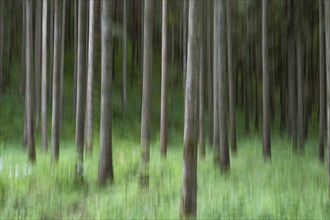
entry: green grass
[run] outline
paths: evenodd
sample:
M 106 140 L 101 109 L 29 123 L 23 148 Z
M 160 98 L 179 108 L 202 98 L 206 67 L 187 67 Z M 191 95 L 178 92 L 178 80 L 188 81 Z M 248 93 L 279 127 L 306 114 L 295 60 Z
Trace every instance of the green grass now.
M 113 87 L 113 152 L 115 180 L 113 185 L 100 189 L 97 183 L 98 150 L 99 144 L 99 89 L 95 89 L 94 146 L 92 155 L 85 155 L 84 168 L 85 183 L 77 186 L 73 180 L 75 152 L 74 137 L 74 120 L 72 116 L 72 51 L 68 51 L 66 58 L 65 103 L 63 128 L 61 132 L 60 153 L 58 165 L 50 163 L 50 151 L 43 153 L 40 149 L 40 136 L 38 128 L 36 134 L 37 164 L 33 166 L 28 165 L 26 152 L 21 146 L 23 127 L 23 99 L 17 95 L 14 87 L 1 98 L 0 137 L 0 156 L 1 160 L 0 181 L 0 219 L 14 219 L 29 218 L 36 219 L 81 218 L 94 219 L 103 218 L 126 219 L 177 219 L 179 215 L 181 184 L 183 116 L 183 103 L 181 83 L 179 82 L 175 89 L 175 130 L 169 130 L 169 143 L 167 160 L 161 162 L 159 152 L 159 122 L 160 66 L 158 54 L 154 59 L 153 90 L 152 133 L 150 165 L 150 183 L 149 190 L 140 191 L 137 184 L 138 180 L 140 124 L 140 106 L 141 92 L 136 82 L 131 89 L 128 85 L 128 110 L 125 116 L 121 114 L 120 87 L 120 53 L 116 57 L 117 77 Z M 318 161 L 317 156 L 318 139 L 316 115 L 313 115 L 310 131 L 310 136 L 306 143 L 305 153 L 302 155 L 294 154 L 286 134 L 278 133 L 278 118 L 272 129 L 272 161 L 264 162 L 261 151 L 262 137 L 260 131 L 255 133 L 251 122 L 251 131 L 249 135 L 244 134 L 244 114 L 238 109 L 237 114 L 238 154 L 231 157 L 231 170 L 227 175 L 221 175 L 212 162 L 212 152 L 208 146 L 205 160 L 198 159 L 198 180 L 197 217 L 201 219 L 213 218 L 218 219 L 238 218 L 263 219 L 328 219 L 330 215 L 330 204 L 328 196 L 326 166 Z M 51 109 L 49 107 L 49 133 Z M 94 88 L 100 88 L 97 81 Z M 23 178 L 24 169 L 28 175 Z M 171 118 L 169 109 L 167 118 Z M 101 77 L 96 73 L 96 80 Z M 16 178 L 16 166 L 18 171 Z

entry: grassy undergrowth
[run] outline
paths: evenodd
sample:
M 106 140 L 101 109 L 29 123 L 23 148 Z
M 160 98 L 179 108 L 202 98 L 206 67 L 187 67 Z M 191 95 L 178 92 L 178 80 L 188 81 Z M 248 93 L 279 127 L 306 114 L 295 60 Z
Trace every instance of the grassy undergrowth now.
M 183 113 L 183 103 L 181 83 L 176 83 L 174 101 L 174 130 L 169 128 L 169 146 L 167 160 L 161 162 L 159 154 L 159 122 L 160 72 L 159 57 L 154 58 L 153 91 L 152 132 L 150 171 L 150 185 L 148 190 L 139 191 L 137 185 L 139 161 L 140 113 L 140 83 L 137 78 L 132 88 L 128 85 L 128 112 L 123 116 L 121 112 L 120 89 L 120 53 L 116 57 L 116 64 L 117 77 L 113 86 L 113 152 L 115 180 L 113 185 L 100 189 L 97 183 L 98 149 L 99 143 L 99 89 L 95 89 L 94 146 L 92 155 L 85 155 L 84 170 L 85 183 L 77 186 L 73 180 L 75 152 L 74 137 L 74 120 L 72 116 L 72 50 L 66 55 L 66 72 L 63 122 L 60 145 L 60 157 L 57 165 L 50 163 L 50 150 L 46 153 L 40 151 L 40 138 L 39 129 L 36 129 L 37 162 L 34 166 L 28 165 L 26 152 L 21 146 L 23 127 L 23 112 L 24 102 L 17 92 L 18 83 L 14 84 L 10 92 L 1 97 L 0 140 L 0 219 L 26 218 L 41 219 L 73 218 L 156 219 L 177 219 L 179 215 L 181 184 Z M 301 155 L 292 152 L 292 148 L 286 134 L 279 134 L 278 129 L 278 118 L 272 129 L 272 160 L 265 163 L 262 158 L 261 149 L 261 133 L 253 131 L 252 126 L 249 136 L 244 133 L 244 116 L 239 109 L 237 115 L 238 154 L 232 155 L 230 173 L 222 176 L 212 163 L 212 152 L 208 146 L 205 160 L 198 158 L 198 176 L 197 217 L 201 219 L 213 218 L 220 219 L 234 218 L 271 219 L 328 219 L 330 215 L 330 205 L 327 189 L 326 166 L 317 160 L 317 151 L 318 143 L 316 122 L 310 125 L 309 137 L 306 143 L 305 153 Z M 98 80 L 100 76 L 96 74 L 95 88 L 100 88 Z M 49 133 L 51 109 L 49 107 Z M 313 114 L 312 122 L 318 121 Z M 129 61 L 127 70 L 131 70 Z M 170 120 L 170 109 L 167 116 Z M 170 104 L 170 95 L 167 103 Z

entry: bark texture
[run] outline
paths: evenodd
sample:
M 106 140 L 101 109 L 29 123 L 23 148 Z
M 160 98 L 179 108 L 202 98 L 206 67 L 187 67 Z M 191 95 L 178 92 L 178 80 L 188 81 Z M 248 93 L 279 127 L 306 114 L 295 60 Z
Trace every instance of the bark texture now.
M 111 17 L 112 19 L 111 11 L 111 7 L 112 1 L 102 0 L 101 25 L 101 44 L 102 48 L 101 57 L 101 97 L 100 140 L 99 164 L 98 165 L 98 181 L 100 185 L 104 185 L 108 180 L 111 184 L 114 178 L 112 158 L 112 111 L 111 96 L 112 72 L 111 62 L 112 32 L 111 30 L 112 26 Z
M 201 2 L 192 0 L 189 5 L 188 40 L 187 65 L 187 73 L 185 105 L 184 130 L 183 162 L 182 167 L 182 186 L 181 201 L 180 216 L 183 218 L 192 217 L 196 217 L 197 199 L 197 124 L 198 116 L 197 118 L 198 96 L 198 64 L 199 54 L 198 33 L 199 35 L 198 26 L 199 19 L 198 12 Z

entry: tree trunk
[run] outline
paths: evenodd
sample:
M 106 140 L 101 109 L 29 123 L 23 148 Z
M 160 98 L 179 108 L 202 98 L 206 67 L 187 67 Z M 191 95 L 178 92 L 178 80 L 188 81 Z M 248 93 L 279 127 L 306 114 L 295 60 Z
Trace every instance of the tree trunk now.
M 302 48 L 301 41 L 301 32 L 297 30 L 297 38 L 296 42 L 297 46 L 297 74 L 297 90 L 298 100 L 297 113 L 298 121 L 297 119 L 298 137 L 298 147 L 299 151 L 303 151 L 304 147 L 304 112 L 303 95 L 304 91 L 303 90 L 303 77 L 302 64 L 303 66 L 302 59 L 302 51 L 301 46 Z
M 219 128 L 219 106 L 218 85 L 218 77 L 219 79 L 218 72 L 218 57 L 219 49 L 218 51 L 219 45 L 219 12 L 218 1 L 214 1 L 214 36 L 213 41 L 214 39 L 213 46 L 214 50 L 213 51 L 213 101 L 213 159 L 214 165 L 219 166 L 220 166 L 220 149 Z
M 47 20 L 48 4 L 48 0 L 45 0 L 41 3 L 43 4 L 42 21 L 42 77 L 41 108 L 41 141 L 42 149 L 46 152 L 48 143 L 47 138 Z
M 104 185 L 108 180 L 111 184 L 114 178 L 112 158 L 112 109 L 111 99 L 112 77 L 111 70 L 112 72 L 111 63 L 111 46 L 112 40 L 111 7 L 112 1 L 102 0 L 101 28 L 102 33 L 101 42 L 102 40 L 101 65 L 101 98 L 100 133 L 100 148 L 98 170 L 98 181 L 100 185 Z
M 325 116 L 325 86 L 326 78 L 325 80 L 324 61 L 324 52 L 325 54 L 324 47 L 324 25 L 323 4 L 324 4 L 323 0 L 319 0 L 319 99 L 319 151 L 319 158 L 322 163 L 324 160 L 324 134 L 325 128 L 324 130 L 325 124 L 324 126 Z
M 211 26 L 212 18 L 213 17 L 208 14 L 207 15 L 207 37 L 206 42 L 207 40 L 206 47 L 206 56 L 207 62 L 206 60 L 207 70 L 207 77 L 208 83 L 207 81 L 208 87 L 208 116 L 209 130 L 208 128 L 209 136 L 209 145 L 212 146 L 213 138 L 213 93 L 212 86 L 213 88 L 212 81 L 212 70 L 211 61 L 212 57 L 211 52 L 211 38 L 212 40 L 211 31 Z M 213 4 L 209 2 L 208 4 L 207 11 L 210 11 Z
M 40 78 L 41 58 L 40 56 L 41 52 L 41 15 L 42 7 L 41 9 L 42 1 L 38 0 L 36 1 L 36 5 L 35 30 L 35 45 L 34 43 L 35 49 L 34 66 L 35 82 L 34 84 L 35 88 L 35 100 L 34 104 L 35 108 L 35 120 L 36 124 L 35 128 L 39 126 L 40 112 Z
M 2 95 L 3 87 L 3 46 L 4 24 L 4 15 L 3 17 L 4 9 L 4 1 L 1 1 L 0 4 L 0 96 Z
M 204 102 L 205 104 L 204 97 L 204 81 L 205 75 L 204 70 L 204 38 L 203 34 L 201 34 L 199 42 L 200 46 L 199 61 L 199 152 L 202 159 L 205 158 L 205 121 L 204 114 L 205 116 L 204 107 Z M 206 19 L 202 18 L 205 14 L 203 13 L 202 17 L 199 18 L 203 20 L 198 24 L 200 25 Z M 200 10 L 204 11 L 204 8 L 202 4 Z M 203 29 L 200 26 L 199 30 L 203 33 Z
M 53 76 L 52 109 L 52 129 L 51 136 L 52 134 L 51 143 L 52 153 L 51 155 L 52 161 L 58 162 L 59 154 L 59 104 L 60 98 L 59 100 L 60 90 L 60 54 L 61 32 L 61 13 L 60 0 L 56 0 L 54 3 L 54 52 L 53 59 L 54 57 L 53 64 Z
M 53 70 L 53 65 L 54 45 L 54 1 L 50 1 L 50 28 L 49 32 L 50 32 L 49 38 L 50 46 L 50 65 L 49 76 L 48 99 L 50 103 L 52 99 L 52 87 L 53 81 L 52 83 L 53 77 L 52 78 Z
M 35 147 L 34 138 L 33 115 L 33 103 L 32 96 L 33 98 L 32 89 L 33 72 L 32 70 L 33 64 L 32 39 L 32 4 L 31 0 L 26 0 L 25 4 L 26 10 L 26 57 L 26 69 L 27 67 L 26 76 L 26 99 L 25 103 L 26 119 L 27 140 L 28 154 L 28 158 L 30 162 L 34 163 L 36 159 Z
M 167 150 L 167 141 L 166 143 L 167 137 L 166 131 L 167 125 L 166 110 L 167 106 L 166 104 L 167 98 L 166 89 L 167 67 L 167 0 L 163 0 L 162 3 L 162 12 L 163 10 L 162 19 L 162 62 L 161 83 L 161 104 L 160 135 L 160 154 L 162 158 L 166 158 Z
M 77 93 L 77 57 L 78 39 L 78 0 L 74 0 L 74 76 L 73 95 L 73 112 L 74 118 L 76 115 L 76 111 Z
M 153 2 L 148 0 L 144 2 L 144 35 L 143 71 L 143 80 L 142 103 L 141 130 L 141 152 L 140 156 L 139 179 L 139 188 L 148 187 L 149 183 L 149 169 L 150 147 L 150 140 L 151 108 L 151 100 L 152 68 L 152 29 L 153 27 L 152 22 Z
M 235 110 L 234 89 L 234 84 L 232 62 L 232 44 L 231 39 L 232 41 L 231 24 L 231 5 L 231 1 L 227 1 L 227 31 L 228 59 L 228 73 L 229 85 L 229 89 L 230 117 L 230 127 L 231 145 L 231 149 L 234 154 L 237 150 L 236 137 L 235 114 Z
M 86 117 L 86 151 L 90 153 L 92 152 L 93 142 L 93 91 L 94 59 L 94 32 L 95 28 L 94 27 L 94 22 L 95 2 L 96 1 L 92 0 L 89 3 L 89 25 L 88 54 L 88 62 L 87 83 L 87 96 Z
M 171 49 L 172 54 L 171 67 L 171 125 L 172 137 L 174 133 L 174 22 L 172 22 L 172 40 L 171 38 L 172 44 Z
M 75 169 L 75 176 L 77 181 L 83 180 L 83 169 L 84 137 L 85 112 L 86 94 L 86 57 L 87 59 L 86 52 L 86 29 L 87 7 L 87 1 L 79 1 L 78 4 L 79 9 L 78 10 L 78 45 L 77 51 L 78 49 L 77 72 L 77 94 L 76 117 L 76 151 L 77 155 Z
M 200 34 L 198 29 L 200 1 L 190 1 L 189 8 L 188 41 L 187 64 L 186 92 L 185 105 L 184 134 L 183 159 L 182 172 L 182 184 L 181 203 L 180 214 L 181 218 L 195 217 L 197 209 L 197 134 L 197 121 L 198 119 L 196 114 L 197 110 L 198 90 L 198 62 L 199 54 L 198 34 Z
M 326 79 L 327 85 L 330 85 L 330 1 L 324 1 L 325 17 L 325 23 L 324 21 L 325 27 L 325 33 L 326 51 L 326 77 L 327 75 Z M 327 128 L 328 126 L 327 134 L 328 154 L 328 180 L 329 194 L 329 198 L 330 196 L 330 86 L 327 86 Z
M 219 24 L 219 47 L 218 60 L 217 64 L 219 65 L 219 79 L 218 77 L 219 85 L 219 118 L 220 140 L 220 168 L 222 172 L 227 172 L 230 168 L 230 161 L 228 143 L 227 127 L 226 116 L 226 108 L 227 110 L 226 101 L 226 82 L 225 84 L 226 76 L 226 60 L 225 56 L 226 52 L 226 35 L 225 27 L 226 29 L 225 20 L 225 1 L 219 1 Z
M 66 0 L 62 0 L 62 18 L 61 29 L 62 27 L 61 34 L 61 43 L 60 48 L 61 46 L 60 65 L 60 77 L 59 98 L 59 124 L 60 130 L 62 129 L 63 119 L 63 89 L 64 67 L 65 49 L 65 28 L 66 10 Z
M 270 117 L 270 109 L 269 82 L 268 60 L 268 46 L 267 25 L 267 13 L 268 1 L 262 1 L 262 48 L 263 68 L 262 66 L 263 72 L 263 155 L 264 159 L 270 159 L 271 157 L 270 133 L 270 121 L 269 123 Z
M 123 38 L 122 47 L 123 45 L 122 52 L 122 110 L 124 114 L 126 111 L 127 94 L 126 91 L 127 85 L 126 87 L 127 77 L 127 63 L 126 65 L 127 59 L 126 51 L 127 43 L 127 33 L 126 10 L 126 0 L 123 0 Z

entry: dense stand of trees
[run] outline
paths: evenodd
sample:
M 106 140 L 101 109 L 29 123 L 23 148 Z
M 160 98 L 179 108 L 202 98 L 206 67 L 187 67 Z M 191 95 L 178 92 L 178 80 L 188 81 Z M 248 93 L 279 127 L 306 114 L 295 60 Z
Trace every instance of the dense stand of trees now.
M 286 131 L 294 152 L 304 153 L 304 146 L 309 133 L 312 114 L 317 114 L 319 127 L 318 159 L 325 162 L 325 142 L 328 147 L 328 183 L 330 192 L 330 128 L 330 80 L 330 1 L 314 0 L 299 1 L 291 0 L 269 1 L 207 1 L 189 0 L 161 1 L 92 0 L 88 1 L 44 0 L 1 1 L 0 6 L 0 103 L 3 95 L 13 97 L 17 94 L 24 97 L 23 146 L 27 151 L 29 161 L 36 163 L 35 131 L 40 133 L 42 151 L 47 151 L 49 132 L 51 145 L 51 161 L 57 162 L 60 156 L 61 130 L 63 123 L 64 93 L 70 93 L 75 124 L 76 159 L 75 164 L 75 181 L 83 181 L 84 151 L 92 152 L 93 146 L 94 110 L 96 97 L 93 91 L 101 89 L 98 181 L 101 186 L 114 181 L 114 165 L 112 159 L 112 114 L 113 85 L 120 82 L 122 117 L 127 117 L 128 100 L 127 81 L 130 76 L 130 87 L 137 85 L 141 90 L 141 106 L 140 161 L 138 173 L 138 181 L 140 189 L 148 187 L 151 133 L 153 81 L 153 65 L 155 50 L 161 48 L 161 67 L 158 71 L 161 78 L 159 145 L 160 155 L 166 161 L 170 127 L 174 130 L 174 87 L 179 87 L 184 98 L 183 109 L 184 134 L 183 141 L 182 187 L 180 213 L 181 217 L 196 216 L 197 208 L 197 156 L 204 160 L 207 151 L 211 152 L 215 168 L 222 174 L 230 172 L 231 155 L 240 153 L 236 131 L 236 113 L 241 112 L 245 135 L 258 130 L 262 119 L 262 145 L 260 151 L 267 162 L 271 157 L 271 131 L 279 129 L 283 136 Z M 73 48 L 73 73 L 66 73 L 64 67 L 66 51 Z M 21 68 L 15 77 L 11 72 L 13 63 L 20 63 Z M 69 91 L 64 91 L 64 81 L 70 78 L 74 79 Z M 117 52 L 121 52 L 121 67 L 115 67 Z M 13 83 L 15 78 L 19 79 L 16 94 Z M 47 111 L 51 111 L 51 121 L 47 120 Z M 280 122 L 278 129 L 275 122 L 276 114 Z M 51 132 L 46 128 L 51 122 Z M 93 85 L 100 82 L 100 89 Z M 172 104 L 167 105 L 169 96 Z M 162 10 L 162 16 L 155 12 Z M 172 120 L 167 120 L 170 113 Z M 211 149 L 205 147 L 207 142 Z

